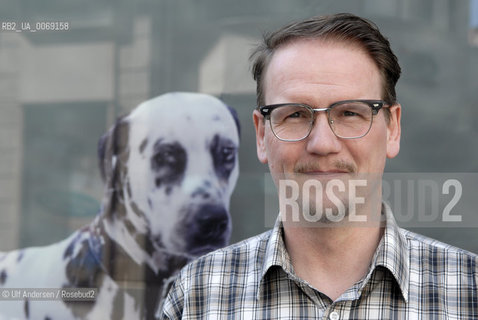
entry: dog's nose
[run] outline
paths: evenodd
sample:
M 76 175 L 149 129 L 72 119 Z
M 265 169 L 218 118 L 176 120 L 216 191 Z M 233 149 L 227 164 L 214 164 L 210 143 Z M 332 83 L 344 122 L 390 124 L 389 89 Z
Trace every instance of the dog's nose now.
M 206 205 L 201 209 L 197 218 L 197 222 L 199 234 L 203 239 L 208 239 L 213 240 L 224 235 L 224 233 L 228 230 L 229 222 L 229 218 L 228 213 L 225 208 L 222 207 Z
M 199 207 L 193 216 L 192 214 L 185 230 L 187 242 L 187 252 L 193 255 L 198 256 L 227 245 L 231 230 L 230 217 L 227 210 L 224 206 L 220 205 L 207 204 Z

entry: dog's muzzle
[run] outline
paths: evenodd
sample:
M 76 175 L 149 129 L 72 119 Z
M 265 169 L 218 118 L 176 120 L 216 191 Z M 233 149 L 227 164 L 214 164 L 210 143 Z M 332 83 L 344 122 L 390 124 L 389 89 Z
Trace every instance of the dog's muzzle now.
M 231 226 L 230 217 L 227 210 L 223 206 L 217 205 L 212 205 L 208 204 L 201 207 L 193 215 L 190 219 L 186 229 L 187 248 L 187 252 L 195 256 L 201 255 L 219 248 L 224 247 L 228 243 L 231 230 Z

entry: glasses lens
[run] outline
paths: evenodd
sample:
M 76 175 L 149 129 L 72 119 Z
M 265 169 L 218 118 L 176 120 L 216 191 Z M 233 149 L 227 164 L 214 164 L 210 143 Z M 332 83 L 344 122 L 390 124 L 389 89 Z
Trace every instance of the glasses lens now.
M 270 117 L 271 128 L 276 137 L 282 140 L 289 141 L 296 141 L 305 138 L 309 133 L 313 119 L 313 111 L 304 106 L 296 105 L 287 105 L 276 108 L 272 111 Z
M 372 110 L 369 105 L 363 102 L 345 102 L 334 106 L 330 111 L 329 117 L 331 128 L 337 136 L 344 138 L 356 138 L 361 137 L 368 133 L 372 123 Z

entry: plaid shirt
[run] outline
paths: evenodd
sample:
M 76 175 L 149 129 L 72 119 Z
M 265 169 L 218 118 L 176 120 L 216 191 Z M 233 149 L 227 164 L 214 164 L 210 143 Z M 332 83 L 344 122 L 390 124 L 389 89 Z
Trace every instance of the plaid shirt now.
M 183 269 L 163 305 L 161 319 L 356 319 L 478 319 L 478 256 L 465 251 L 399 228 L 389 207 L 385 205 L 386 225 L 383 237 L 373 257 L 370 269 L 366 276 L 341 295 L 336 301 L 332 301 L 326 296 L 295 275 L 290 259 L 283 242 L 282 225 L 279 220 L 271 231 L 201 257 Z

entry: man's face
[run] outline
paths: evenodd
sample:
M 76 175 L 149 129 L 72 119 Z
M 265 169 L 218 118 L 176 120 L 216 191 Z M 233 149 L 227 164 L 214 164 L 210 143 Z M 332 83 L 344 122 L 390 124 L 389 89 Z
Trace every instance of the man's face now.
M 346 173 L 382 175 L 387 157 L 392 158 L 398 154 L 400 135 L 400 105 L 395 105 L 390 108 L 391 114 L 389 123 L 385 119 L 383 109 L 374 117 L 372 127 L 366 136 L 356 139 L 343 139 L 336 137 L 329 126 L 325 112 L 318 112 L 312 131 L 306 139 L 296 142 L 286 142 L 278 140 L 271 131 L 268 121 L 264 122 L 261 114 L 255 110 L 253 115 L 256 131 L 258 159 L 263 163 L 267 163 L 276 185 L 279 179 L 290 176 L 300 181 L 304 177 L 322 180 L 334 178 L 343 179 Z M 379 71 L 372 59 L 356 45 L 313 39 L 315 40 L 298 40 L 285 45 L 277 50 L 272 57 L 264 77 L 265 105 L 291 102 L 307 104 L 314 108 L 325 108 L 335 102 L 343 100 L 361 99 L 382 100 L 382 83 Z

